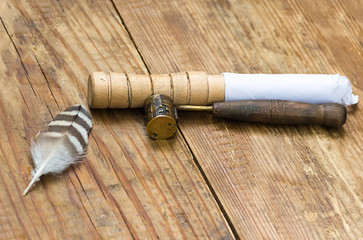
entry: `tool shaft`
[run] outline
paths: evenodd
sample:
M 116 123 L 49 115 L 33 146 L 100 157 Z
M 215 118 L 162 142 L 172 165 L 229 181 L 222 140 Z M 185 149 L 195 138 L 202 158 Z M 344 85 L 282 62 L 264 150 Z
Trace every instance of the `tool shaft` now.
M 212 111 L 213 109 L 213 107 L 211 106 L 202 106 L 186 105 L 178 105 L 176 106 L 177 110 L 188 111 Z
M 175 105 L 197 105 L 204 106 L 219 102 L 241 100 L 266 99 L 278 99 L 322 104 L 329 102 L 337 102 L 349 105 L 357 103 L 358 97 L 352 94 L 352 90 L 349 81 L 346 77 L 337 75 L 315 74 L 246 74 L 224 73 L 221 75 L 209 75 L 205 72 L 197 71 L 186 71 L 186 72 L 163 74 L 143 74 L 106 72 L 94 72 L 90 74 L 88 81 L 88 103 L 91 108 L 142 108 L 145 100 L 152 95 L 161 94 L 170 98 Z
M 346 109 L 343 105 L 335 103 L 329 103 L 320 105 L 289 101 L 277 100 L 247 100 L 245 101 L 235 101 L 215 103 L 213 105 L 213 114 L 214 116 L 250 122 L 254 122 L 274 124 L 320 124 L 331 127 L 338 127 L 343 125 L 346 120 Z

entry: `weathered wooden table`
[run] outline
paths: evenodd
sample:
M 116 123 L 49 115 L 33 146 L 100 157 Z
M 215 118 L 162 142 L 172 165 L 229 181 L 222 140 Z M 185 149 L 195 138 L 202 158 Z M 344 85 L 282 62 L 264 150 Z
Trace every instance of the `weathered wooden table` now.
M 87 78 L 90 71 L 142 73 L 165 73 L 199 69 L 215 75 L 225 71 L 246 73 L 339 73 L 350 78 L 355 93 L 363 97 L 363 0 L 305 0 L 249 1 L 213 0 L 204 1 L 184 0 L 161 1 L 137 0 L 78 1 L 74 0 L 1 0 L 0 5 L 0 54 L 0 239 L 202 239 L 206 238 L 219 239 L 363 239 L 363 132 L 361 103 L 348 109 L 348 121 L 341 129 L 330 129 L 319 126 L 272 126 L 215 119 L 208 113 L 180 113 L 178 134 L 170 140 L 153 141 L 146 134 L 142 110 L 100 110 L 91 112 L 94 120 L 94 128 L 90 136 L 89 151 L 84 162 L 71 168 L 59 176 L 45 176 L 24 199 L 21 195 L 31 177 L 32 162 L 29 150 L 30 140 L 39 130 L 43 130 L 56 114 L 70 105 L 80 103 L 87 105 Z

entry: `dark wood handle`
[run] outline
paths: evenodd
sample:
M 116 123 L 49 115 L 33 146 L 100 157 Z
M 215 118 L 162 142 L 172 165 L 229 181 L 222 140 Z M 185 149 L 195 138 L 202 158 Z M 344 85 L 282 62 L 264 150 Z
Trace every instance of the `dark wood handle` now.
M 320 124 L 331 127 L 340 127 L 346 122 L 346 109 L 343 105 L 335 103 L 331 103 L 319 105 L 315 104 L 310 104 L 298 102 L 279 100 L 247 100 L 245 101 L 235 101 L 215 103 L 213 105 L 213 114 L 214 116 L 250 122 L 254 122 L 274 124 Z

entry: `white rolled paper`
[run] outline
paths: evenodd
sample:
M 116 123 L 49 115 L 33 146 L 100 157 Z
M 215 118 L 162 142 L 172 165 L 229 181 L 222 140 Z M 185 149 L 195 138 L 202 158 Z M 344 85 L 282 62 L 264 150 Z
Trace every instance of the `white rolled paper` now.
M 346 105 L 356 104 L 358 101 L 358 96 L 353 94 L 351 85 L 347 77 L 338 75 L 314 74 L 245 74 L 223 73 L 225 80 L 225 101 L 244 100 L 269 99 L 280 100 L 286 100 L 310 103 L 314 104 L 333 103 L 338 103 Z

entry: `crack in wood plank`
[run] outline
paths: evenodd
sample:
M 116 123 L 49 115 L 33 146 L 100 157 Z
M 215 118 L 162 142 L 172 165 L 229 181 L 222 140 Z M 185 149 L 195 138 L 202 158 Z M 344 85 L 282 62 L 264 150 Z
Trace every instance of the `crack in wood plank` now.
M 151 74 L 150 69 L 149 70 L 148 66 L 145 61 L 143 56 L 140 51 L 139 48 L 134 40 L 134 39 L 130 31 L 129 31 L 127 26 L 122 16 L 116 6 L 114 0 L 110 0 L 121 22 L 121 23 L 129 37 L 133 44 L 133 45 L 138 53 L 138 54 L 140 57 L 142 62 L 143 62 L 148 74 Z
M 218 196 L 207 176 L 204 171 L 198 160 L 195 156 L 190 146 L 186 140 L 185 142 L 186 146 L 189 150 L 192 155 L 192 158 L 198 169 L 203 177 L 203 178 L 212 194 L 220 209 L 229 226 L 230 227 L 235 239 L 241 239 L 241 238 L 236 230 L 236 229 L 228 214 Z M 180 133 L 183 137 L 185 140 L 185 137 L 180 129 L 179 125 L 178 128 L 180 132 Z

